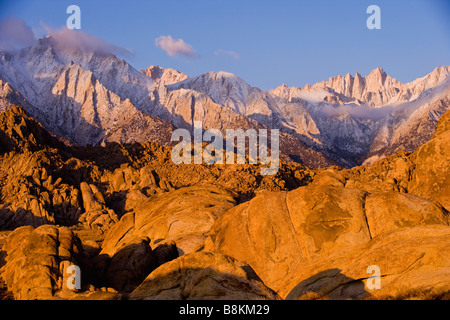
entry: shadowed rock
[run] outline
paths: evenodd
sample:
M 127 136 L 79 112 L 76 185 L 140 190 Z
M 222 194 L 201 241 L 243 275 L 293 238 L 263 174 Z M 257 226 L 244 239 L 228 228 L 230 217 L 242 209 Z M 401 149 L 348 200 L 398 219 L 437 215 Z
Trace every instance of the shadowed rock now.
M 306 187 L 302 187 L 287 193 L 268 193 L 259 195 L 247 203 L 234 207 L 216 221 L 212 228 L 205 250 L 226 254 L 251 265 L 264 282 L 278 293 L 291 282 L 291 275 L 297 274 L 298 270 L 332 255 L 351 250 L 358 246 L 370 243 L 372 239 L 417 226 L 439 225 L 448 228 L 448 212 L 439 205 L 429 200 L 414 196 L 393 192 L 369 194 L 360 190 L 341 187 L 329 187 L 314 183 Z
M 232 258 L 223 255 L 204 252 L 198 252 L 185 255 L 163 265 L 155 270 L 145 279 L 143 283 L 130 294 L 130 299 L 135 299 L 139 300 L 146 299 L 154 300 L 167 299 L 179 300 L 184 299 L 231 299 L 235 300 L 262 299 L 277 299 L 278 297 L 273 291 L 266 287 L 249 266 Z

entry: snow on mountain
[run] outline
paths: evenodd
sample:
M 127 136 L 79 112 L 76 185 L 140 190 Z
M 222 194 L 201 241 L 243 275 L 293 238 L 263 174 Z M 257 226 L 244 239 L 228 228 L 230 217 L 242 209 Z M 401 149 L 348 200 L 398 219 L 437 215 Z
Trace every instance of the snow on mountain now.
M 363 77 L 357 72 L 354 77 L 349 74 L 342 76 L 330 77 L 328 81 L 323 81 L 312 85 L 306 85 L 305 88 L 293 87 L 291 88 L 284 85 L 269 91 L 275 95 L 292 100 L 298 98 L 317 103 L 322 101 L 343 103 L 350 103 L 359 105 L 364 104 L 373 107 L 379 107 L 389 104 L 400 103 L 415 100 L 422 91 L 436 86 L 444 81 L 448 76 L 450 72 L 450 66 L 438 67 L 429 74 L 421 78 L 415 80 L 409 83 L 403 84 L 385 73 L 383 69 L 377 68 L 371 71 L 367 76 Z
M 272 115 L 277 106 L 276 97 L 255 87 L 252 87 L 241 78 L 231 73 L 221 71 L 219 72 L 209 72 L 196 77 L 187 79 L 181 82 L 167 86 L 168 91 L 173 91 L 181 88 L 193 90 L 204 93 L 208 96 L 216 103 L 229 108 L 235 112 L 242 115 L 248 116 L 267 125 L 271 124 L 273 120 Z
M 401 149 L 412 151 L 432 136 L 436 126 L 438 116 L 428 117 L 427 111 L 440 116 L 448 107 L 448 103 L 441 102 L 448 95 L 449 83 L 449 66 L 435 68 L 430 74 L 409 83 L 403 84 L 392 78 L 380 68 L 376 68 L 368 76 L 362 77 L 358 72 L 354 78 L 350 75 L 334 77 L 316 84 L 308 85 L 303 88 L 282 86 L 269 91 L 273 94 L 293 102 L 303 102 L 304 106 L 314 121 L 319 133 L 314 137 L 321 142 L 310 141 L 309 145 L 327 149 L 325 153 L 344 164 L 353 165 L 360 163 L 369 157 L 375 158 L 394 153 Z M 440 105 L 439 111 L 433 111 L 431 105 Z M 348 117 L 352 118 L 353 126 L 348 126 Z M 352 127 L 354 131 L 348 134 Z M 417 131 L 418 126 L 423 129 Z
M 176 83 L 180 82 L 187 79 L 188 77 L 187 75 L 174 69 L 170 68 L 164 68 L 157 66 L 152 65 L 144 70 L 139 71 L 153 80 L 160 86 L 170 85 Z
M 311 164 L 329 165 L 333 163 L 327 156 L 343 166 L 352 166 L 395 152 L 400 149 L 413 150 L 432 136 L 438 118 L 448 107 L 450 66 L 438 67 L 428 75 L 406 84 L 401 83 L 388 75 L 379 67 L 363 78 L 360 74 L 339 76 L 302 88 L 283 85 L 268 92 L 251 86 L 238 76 L 225 72 L 210 72 L 191 78 L 177 70 L 155 66 L 139 71 L 124 61 L 109 53 L 61 47 L 55 39 L 48 37 L 38 41 L 36 45 L 13 52 L 0 52 L 0 108 L 4 109 L 13 104 L 20 104 L 49 130 L 80 144 L 98 144 L 109 141 L 127 142 L 151 140 L 168 144 L 173 127 L 192 129 L 193 120 L 202 120 L 205 129 L 216 128 L 223 131 L 228 128 L 273 128 L 282 130 L 282 145 L 289 156 Z
M 39 40 L 35 46 L 28 47 L 15 52 L 0 53 L 0 78 L 21 95 L 28 104 L 19 103 L 48 129 L 55 133 L 66 137 L 77 143 L 84 144 L 98 144 L 104 141 L 120 128 L 122 133 L 120 137 L 115 135 L 117 142 L 129 142 L 146 137 L 166 143 L 171 139 L 166 136 L 162 137 L 161 133 L 170 133 L 171 125 L 144 112 L 150 108 L 152 99 L 151 95 L 155 82 L 112 54 L 57 49 L 53 39 L 49 37 Z
M 74 48 L 61 49 L 51 37 L 39 39 L 36 45 L 11 53 L 3 53 L 0 57 L 0 70 L 2 77 L 14 87 L 36 103 L 40 100 L 40 95 L 51 88 L 56 78 L 67 65 L 75 64 L 86 70 L 90 71 L 108 90 L 114 92 L 123 99 L 128 99 L 137 107 L 143 109 L 149 104 L 151 99 L 150 94 L 156 84 L 153 80 L 141 73 L 126 62 L 111 54 L 106 53 L 72 49 Z
M 267 128 L 263 124 L 230 108 L 231 104 L 218 104 L 205 93 L 198 90 L 170 87 L 174 84 L 189 80 L 186 75 L 174 70 L 153 66 L 140 72 L 111 54 L 76 49 L 72 47 L 62 49 L 50 37 L 39 40 L 36 45 L 11 53 L 0 53 L 0 78 L 4 84 L 3 96 L 12 97 L 13 88 L 23 99 L 21 105 L 50 131 L 79 144 L 100 144 L 111 141 L 123 143 L 136 141 L 141 142 L 150 140 L 165 144 L 170 143 L 173 126 L 192 130 L 193 120 L 202 120 L 204 129 L 217 128 L 224 132 L 226 128 L 245 129 Z M 246 95 L 250 92 L 267 95 L 259 89 L 249 87 L 242 79 L 237 80 L 232 74 L 219 73 L 217 79 L 229 78 L 230 92 L 221 95 L 228 101 L 235 101 L 242 106 L 252 105 L 260 109 L 261 99 Z M 310 166 L 335 164 L 319 152 L 313 151 L 300 141 L 293 143 L 294 137 L 283 134 L 281 146 L 289 146 L 289 154 Z M 204 90 L 210 93 L 215 90 L 206 86 Z M 6 107 L 8 99 L 4 99 Z M 239 91 L 246 91 L 242 95 Z M 295 150 L 291 150 L 295 144 Z
M 404 85 L 388 75 L 380 68 L 373 69 L 368 76 L 363 77 L 357 73 L 353 78 L 349 73 L 345 76 L 338 76 L 302 89 L 282 86 L 267 92 L 251 87 L 242 79 L 232 74 L 223 72 L 211 72 L 167 86 L 168 91 L 174 91 L 183 88 L 205 93 L 216 103 L 227 107 L 240 114 L 245 115 L 272 128 L 278 128 L 285 132 L 293 135 L 306 144 L 324 153 L 343 165 L 352 166 L 362 163 L 367 157 L 378 156 L 395 152 L 402 147 L 406 150 L 413 150 L 433 134 L 437 119 L 428 117 L 422 112 L 423 117 L 418 116 L 420 110 L 428 110 L 425 106 L 435 99 L 442 99 L 448 87 L 447 81 L 450 68 L 445 66 L 437 68 L 427 76 Z M 410 139 L 411 143 L 406 145 L 397 143 L 399 137 L 406 137 L 414 133 L 408 129 L 417 127 L 421 119 L 427 123 L 428 132 L 420 131 L 419 136 Z M 444 104 L 436 114 L 440 114 L 448 107 Z
M 434 87 L 429 88 L 421 92 L 415 100 L 398 104 L 392 107 L 386 106 L 393 111 L 384 119 L 377 122 L 383 126 L 378 132 L 371 144 L 369 153 L 365 156 L 371 161 L 366 160 L 365 163 L 369 163 L 383 154 L 392 154 L 400 150 L 412 151 L 429 140 L 433 135 L 436 129 L 437 122 L 442 115 L 449 109 L 450 101 L 450 77 L 444 81 L 438 82 L 439 84 Z M 372 158 L 375 154 L 377 156 Z
M 204 130 L 209 129 L 217 129 L 221 131 L 224 137 L 226 137 L 226 129 L 240 129 L 244 130 L 255 129 L 279 128 L 281 120 L 273 116 L 274 114 L 270 108 L 267 116 L 254 113 L 250 111 L 260 110 L 258 104 L 262 104 L 263 108 L 270 106 L 264 99 L 255 99 L 255 93 L 259 93 L 263 96 L 268 94 L 254 88 L 247 91 L 248 95 L 240 95 L 242 104 L 247 110 L 240 110 L 248 114 L 241 114 L 231 98 L 222 95 L 227 103 L 220 104 L 216 94 L 211 97 L 203 91 L 216 93 L 222 90 L 220 87 L 216 87 L 219 91 L 209 90 L 208 85 L 199 86 L 200 81 L 194 78 L 193 86 L 186 80 L 176 84 L 165 86 L 166 90 L 164 97 L 161 102 L 168 111 L 163 117 L 168 120 L 177 127 L 193 130 L 193 125 L 194 121 L 202 121 L 202 126 Z M 305 164 L 312 167 L 319 167 L 337 164 L 321 153 L 310 148 L 305 143 L 286 131 L 280 135 L 280 149 L 281 157 L 285 160 L 294 160 Z M 232 87 L 228 87 L 232 96 L 234 90 L 239 91 Z M 235 92 L 234 98 L 239 93 Z M 227 75 L 231 78 L 231 73 Z M 310 121 L 310 119 L 304 121 Z
M 209 72 L 196 77 L 187 79 L 181 82 L 168 86 L 169 91 L 177 90 L 181 88 L 186 89 L 191 89 L 200 92 L 202 92 L 209 96 L 214 102 L 227 107 L 240 114 L 246 114 L 247 99 L 253 89 L 254 90 L 260 91 L 260 89 L 252 88 L 242 79 L 230 73 L 221 71 L 219 72 Z

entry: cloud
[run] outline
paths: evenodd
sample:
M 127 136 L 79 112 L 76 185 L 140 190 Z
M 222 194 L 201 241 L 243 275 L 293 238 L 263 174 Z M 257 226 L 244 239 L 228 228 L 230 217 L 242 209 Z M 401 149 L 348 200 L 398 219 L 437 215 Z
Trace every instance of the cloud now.
M 34 44 L 36 40 L 33 32 L 31 28 L 26 25 L 25 21 L 14 17 L 11 17 L 6 20 L 0 22 L 0 50 L 13 50 L 21 47 L 28 46 Z
M 128 57 L 132 56 L 132 50 L 118 46 L 109 43 L 93 35 L 88 34 L 78 30 L 71 30 L 64 27 L 57 29 L 52 28 L 41 22 L 41 26 L 54 41 L 56 47 L 61 50 L 80 50 L 90 52 L 111 53 L 117 55 Z M 9 51 L 22 47 L 36 44 L 36 33 L 40 33 L 26 25 L 25 21 L 14 17 L 11 17 L 6 20 L 0 22 L 0 51 L 6 50 Z
M 159 47 L 165 51 L 170 57 L 175 56 L 182 55 L 188 58 L 193 59 L 197 57 L 197 55 L 191 45 L 185 43 L 183 39 L 174 39 L 169 35 L 167 36 L 161 36 L 155 39 L 155 46 Z
M 114 45 L 103 40 L 93 35 L 85 33 L 79 30 L 73 30 L 63 27 L 57 30 L 44 26 L 48 33 L 55 42 L 55 45 L 61 50 L 79 50 L 88 52 L 107 53 L 128 57 L 133 53 L 130 49 Z
M 319 112 L 326 115 L 331 117 L 335 117 L 348 114 L 360 119 L 370 119 L 376 121 L 386 117 L 390 114 L 395 110 L 401 111 L 401 107 L 396 109 L 391 106 L 385 106 L 378 108 L 371 107 L 366 105 L 341 105 L 337 106 L 335 105 L 325 104 L 321 106 Z
M 214 54 L 217 56 L 229 56 L 236 60 L 239 60 L 240 58 L 239 54 L 236 52 L 231 50 L 227 50 L 219 49 L 214 52 Z
M 410 114 L 422 106 L 427 100 L 427 96 L 420 98 L 413 101 L 406 102 L 396 105 L 385 105 L 381 107 L 371 107 L 367 105 L 341 105 L 337 106 L 335 105 L 325 104 L 320 107 L 319 112 L 328 116 L 335 117 L 341 115 L 346 115 L 348 114 L 356 118 L 363 119 L 367 119 L 375 121 L 392 116 L 396 114 L 402 114 L 400 113 Z

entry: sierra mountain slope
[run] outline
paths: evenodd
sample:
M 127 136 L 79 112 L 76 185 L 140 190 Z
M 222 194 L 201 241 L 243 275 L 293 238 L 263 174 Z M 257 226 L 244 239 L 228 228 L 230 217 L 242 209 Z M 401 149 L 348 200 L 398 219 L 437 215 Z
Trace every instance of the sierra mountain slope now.
M 139 105 L 141 109 L 148 109 L 151 99 L 149 91 L 153 89 L 154 81 L 139 72 L 123 61 L 110 54 L 68 50 L 59 50 L 58 44 L 51 37 L 39 40 L 36 45 L 17 52 L 1 54 L 0 65 L 0 76 L 3 80 L 2 95 L 8 98 L 4 105 L 18 104 L 22 106 L 48 129 L 60 136 L 82 145 L 114 141 L 123 143 L 135 141 L 151 140 L 166 144 L 170 142 L 172 125 L 148 114 L 134 105 Z
M 242 79 L 230 73 L 222 72 L 210 72 L 191 78 L 178 71 L 155 66 L 139 71 L 113 54 L 67 46 L 62 39 L 56 36 L 39 39 L 35 45 L 15 51 L 0 53 L 0 107 L 4 109 L 14 105 L 20 105 L 52 133 L 73 143 L 97 145 L 108 142 L 124 143 L 152 141 L 169 145 L 172 131 L 177 128 L 186 128 L 192 133 L 194 121 L 202 121 L 203 129 L 217 128 L 223 133 L 228 129 L 277 129 L 281 131 L 280 151 L 283 157 L 312 166 L 324 166 L 336 164 L 346 167 L 369 163 L 400 150 L 412 151 L 430 139 L 435 129 L 437 120 L 447 110 L 450 85 L 448 66 L 439 67 L 425 77 L 403 84 L 388 75 L 379 67 L 366 76 L 338 76 L 302 89 L 283 86 L 266 92 L 251 86 Z

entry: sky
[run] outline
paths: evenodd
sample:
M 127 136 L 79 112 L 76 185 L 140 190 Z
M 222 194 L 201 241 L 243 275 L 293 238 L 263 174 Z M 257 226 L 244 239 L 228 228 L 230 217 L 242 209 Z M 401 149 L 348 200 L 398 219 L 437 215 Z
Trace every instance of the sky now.
M 168 1 L 140 0 L 38 0 L 0 0 L 0 23 L 10 19 L 23 20 L 37 38 L 47 35 L 52 30 L 63 30 L 70 15 L 66 11 L 69 5 L 78 5 L 81 10 L 81 32 L 121 50 L 114 50 L 115 54 L 124 59 L 137 69 L 144 69 L 151 65 L 177 69 L 192 77 L 211 71 L 224 71 L 233 73 L 242 78 L 252 86 L 267 90 L 283 84 L 303 87 L 339 75 L 359 73 L 364 76 L 377 67 L 381 67 L 391 76 L 404 83 L 426 75 L 438 66 L 450 65 L 450 0 L 319 0 L 312 1 L 292 0 L 172 0 Z M 370 5 L 378 5 L 381 11 L 381 29 L 369 29 L 365 23 L 371 15 L 365 12 Z

